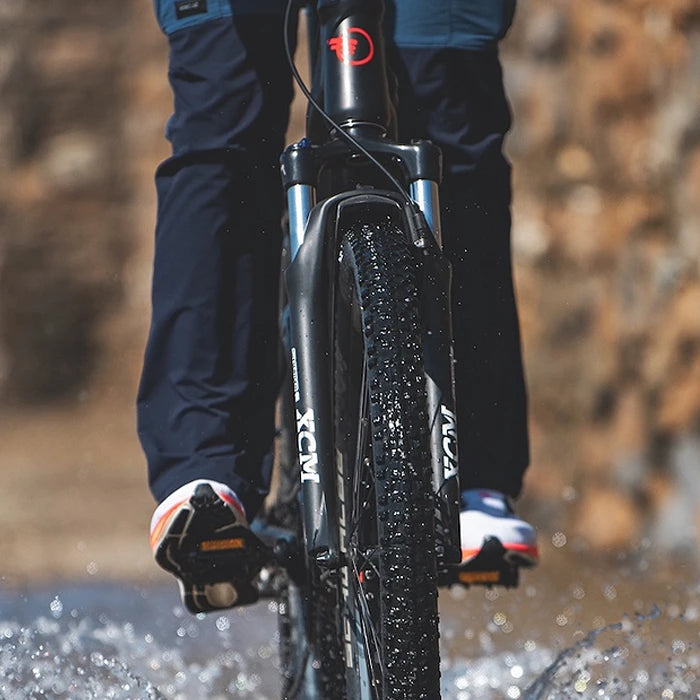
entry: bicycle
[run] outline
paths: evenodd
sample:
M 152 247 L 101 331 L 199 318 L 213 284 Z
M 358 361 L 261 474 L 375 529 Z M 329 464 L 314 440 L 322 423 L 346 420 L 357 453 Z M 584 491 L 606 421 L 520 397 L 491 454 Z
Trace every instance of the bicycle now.
M 425 140 L 403 145 L 396 141 L 396 120 L 381 30 L 383 2 L 375 0 L 316 1 L 309 6 L 314 84 L 311 92 L 301 86 L 310 102 L 306 137 L 285 149 L 281 162 L 289 216 L 289 264 L 285 270 L 291 398 L 282 403 L 294 424 L 286 434 L 294 449 L 282 472 L 284 497 L 255 531 L 269 545 L 259 548 L 260 563 L 268 564 L 266 588 L 278 597 L 284 698 L 365 700 L 431 698 L 440 696 L 437 589 L 460 579 L 454 565 L 460 562 L 456 421 L 453 392 L 449 293 L 450 271 L 440 249 L 439 185 L 441 164 L 439 149 Z M 462 577 L 462 583 L 512 583 L 513 572 L 500 572 L 488 581 Z M 287 25 L 293 3 L 287 6 Z

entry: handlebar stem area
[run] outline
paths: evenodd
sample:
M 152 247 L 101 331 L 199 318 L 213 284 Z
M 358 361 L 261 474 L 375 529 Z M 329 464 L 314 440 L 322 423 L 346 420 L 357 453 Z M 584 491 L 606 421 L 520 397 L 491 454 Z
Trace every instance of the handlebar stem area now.
M 319 55 L 325 108 L 331 118 L 341 125 L 357 123 L 374 124 L 387 131 L 391 118 L 391 109 L 382 26 L 384 3 L 380 0 L 320 0 L 317 6 L 320 32 L 319 43 Z

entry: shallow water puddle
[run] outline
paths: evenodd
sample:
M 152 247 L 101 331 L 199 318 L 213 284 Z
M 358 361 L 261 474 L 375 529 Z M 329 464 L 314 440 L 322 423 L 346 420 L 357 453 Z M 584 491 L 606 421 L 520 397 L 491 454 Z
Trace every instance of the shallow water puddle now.
M 676 579 L 640 575 L 639 567 L 585 567 L 578 564 L 526 574 L 518 591 L 452 589 L 441 594 L 443 665 L 442 696 L 454 700 L 593 698 L 683 700 L 700 698 L 700 586 L 691 571 L 678 570 Z M 192 617 L 181 608 L 174 587 L 145 588 L 108 584 L 0 593 L 0 697 L 7 700 L 31 698 L 136 699 L 248 698 L 274 700 L 279 696 L 275 603 L 268 602 L 218 615 Z

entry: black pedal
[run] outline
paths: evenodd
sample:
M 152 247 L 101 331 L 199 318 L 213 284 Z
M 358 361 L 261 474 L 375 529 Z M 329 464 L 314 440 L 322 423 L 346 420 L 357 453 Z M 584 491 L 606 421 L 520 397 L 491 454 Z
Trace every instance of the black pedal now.
M 267 547 L 245 526 L 231 526 L 216 533 L 216 537 L 211 537 L 200 541 L 189 551 L 181 553 L 183 570 L 187 572 L 183 580 L 198 584 L 229 580 L 244 581 L 251 581 L 269 558 Z
M 208 484 L 200 484 L 190 500 L 193 510 L 189 513 L 183 512 L 170 530 L 169 556 L 178 567 L 177 575 L 187 584 L 199 586 L 224 581 L 250 582 L 270 557 L 269 548 L 247 527 L 237 523 L 228 505 L 224 503 Z
M 449 567 L 442 571 L 439 578 L 440 585 L 445 586 L 460 585 L 467 586 L 480 585 L 489 587 L 498 586 L 509 588 L 517 587 L 519 583 L 519 568 L 506 560 L 506 550 L 497 538 L 488 538 L 479 553 L 466 563 Z

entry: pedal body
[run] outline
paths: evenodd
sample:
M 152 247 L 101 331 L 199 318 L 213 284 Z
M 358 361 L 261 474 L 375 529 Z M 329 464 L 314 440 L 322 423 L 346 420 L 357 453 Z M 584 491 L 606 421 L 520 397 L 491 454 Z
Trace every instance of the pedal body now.
M 508 551 L 496 537 L 486 539 L 480 551 L 468 561 L 458 565 L 452 566 L 440 573 L 440 586 L 462 585 L 467 587 L 478 585 L 490 587 L 495 586 L 502 586 L 508 588 L 518 587 L 519 581 L 519 569 L 523 564 L 513 557 L 513 553 Z

